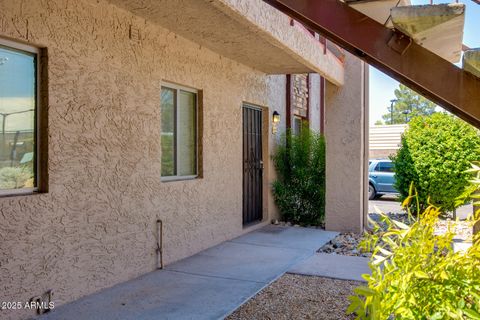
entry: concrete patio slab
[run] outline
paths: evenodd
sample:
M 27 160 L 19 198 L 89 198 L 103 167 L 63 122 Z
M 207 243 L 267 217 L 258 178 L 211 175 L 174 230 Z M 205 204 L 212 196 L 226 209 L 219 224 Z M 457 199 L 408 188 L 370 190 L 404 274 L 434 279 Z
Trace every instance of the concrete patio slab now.
M 370 274 L 370 270 L 368 265 L 369 259 L 362 257 L 348 256 L 332 254 L 323 254 L 317 253 L 306 260 L 299 263 L 288 270 L 288 273 L 304 275 L 317 276 L 340 279 L 347 280 L 365 281 L 361 276 L 364 274 Z
M 454 252 L 465 252 L 473 245 L 472 242 L 464 241 L 455 241 L 455 239 L 454 238 L 453 246 Z
M 264 283 L 200 276 L 168 271 L 156 271 L 136 279 L 89 296 L 57 309 L 40 319 L 45 320 L 82 320 L 86 319 L 93 320 L 121 319 L 128 320 L 170 319 L 174 320 L 189 319 L 221 319 L 265 285 Z
M 269 226 L 216 246 L 191 257 L 167 266 L 165 270 L 155 271 L 127 282 L 123 283 L 57 308 L 50 313 L 39 318 L 43 320 L 75 320 L 79 319 L 104 320 L 123 319 L 127 320 L 172 319 L 222 319 L 271 282 L 283 274 L 294 265 L 313 255 L 316 250 L 335 237 L 337 233 L 314 229 L 291 227 Z
M 275 279 L 279 274 L 283 274 L 288 268 L 297 262 L 310 256 L 312 252 L 302 249 L 289 249 L 230 242 L 226 242 L 217 246 L 166 267 L 166 270 L 170 270 L 200 275 L 230 278 L 240 280 L 246 280 L 267 283 Z
M 319 249 L 318 244 L 321 243 L 326 243 L 338 235 L 338 232 L 333 232 L 310 228 L 294 227 L 286 227 L 270 225 L 259 230 L 231 240 L 231 242 L 257 245 L 262 246 L 276 247 L 296 249 L 304 249 L 314 252 Z

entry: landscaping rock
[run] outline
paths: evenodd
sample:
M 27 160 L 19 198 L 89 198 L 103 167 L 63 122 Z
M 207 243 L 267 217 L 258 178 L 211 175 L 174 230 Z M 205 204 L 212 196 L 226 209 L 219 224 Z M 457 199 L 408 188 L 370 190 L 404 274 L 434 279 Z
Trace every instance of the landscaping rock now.
M 323 253 L 338 254 L 352 256 L 358 256 L 369 257 L 371 253 L 365 253 L 361 252 L 358 246 L 362 239 L 362 235 L 354 233 L 342 233 L 326 244 L 316 252 Z
M 361 282 L 340 280 L 313 276 L 306 276 L 286 274 L 264 289 L 225 319 L 230 320 L 272 319 L 277 320 L 304 319 L 323 319 L 334 320 L 355 319 L 354 315 L 346 315 L 346 309 L 350 303 L 348 297 L 353 294 L 353 289 L 362 284 Z

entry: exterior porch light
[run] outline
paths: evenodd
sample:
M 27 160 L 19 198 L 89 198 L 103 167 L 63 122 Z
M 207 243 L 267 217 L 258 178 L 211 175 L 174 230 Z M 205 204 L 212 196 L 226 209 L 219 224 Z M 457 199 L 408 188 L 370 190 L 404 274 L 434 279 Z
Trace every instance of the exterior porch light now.
M 274 111 L 272 117 L 272 133 L 275 134 L 277 133 L 278 129 L 278 124 L 280 123 L 281 117 L 280 119 L 280 114 L 276 111 Z

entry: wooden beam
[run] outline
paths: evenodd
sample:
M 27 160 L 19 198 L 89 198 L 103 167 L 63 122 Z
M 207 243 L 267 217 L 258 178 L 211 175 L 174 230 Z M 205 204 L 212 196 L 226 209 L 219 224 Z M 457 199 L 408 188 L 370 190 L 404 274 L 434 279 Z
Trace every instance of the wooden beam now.
M 263 0 L 286 14 L 301 22 L 309 28 L 321 34 L 338 45 L 380 70 L 473 125 L 480 127 L 480 79 L 459 68 L 428 50 L 413 42 L 408 36 L 388 28 L 338 0 Z

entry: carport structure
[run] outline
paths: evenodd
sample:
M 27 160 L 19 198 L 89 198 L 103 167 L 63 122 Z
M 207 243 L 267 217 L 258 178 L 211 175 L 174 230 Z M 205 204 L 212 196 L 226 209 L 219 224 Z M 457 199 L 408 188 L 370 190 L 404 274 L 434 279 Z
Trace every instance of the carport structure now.
M 368 0 L 263 0 L 339 45 L 354 55 L 416 91 L 476 127 L 480 127 L 480 49 L 471 49 L 462 44 L 465 18 L 465 5 L 457 3 L 448 4 L 411 6 L 410 1 Z M 339 210 L 338 199 L 332 195 L 341 194 L 345 187 L 335 182 L 335 172 L 343 171 L 342 164 L 332 159 L 331 148 L 327 154 L 327 185 L 326 226 L 339 230 L 343 229 L 338 223 L 357 221 L 351 217 L 351 212 Z M 463 52 L 463 69 L 453 64 L 459 62 Z M 363 212 L 363 223 L 367 217 Z M 364 167 L 363 175 L 368 176 Z M 327 130 L 327 147 L 329 139 Z
M 467 49 L 464 56 L 464 70 L 452 64 L 460 58 L 460 51 L 464 19 L 464 4 L 413 6 L 398 6 L 402 1 L 395 2 L 385 20 L 378 17 L 387 12 L 392 1 L 376 1 L 350 0 L 343 2 L 336 0 L 264 0 L 267 2 L 338 44 L 353 54 L 450 111 L 466 121 L 478 127 L 480 126 L 480 108 L 479 49 Z M 387 10 L 380 8 L 387 5 Z

